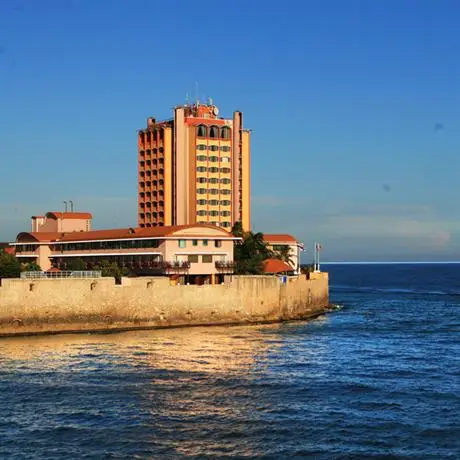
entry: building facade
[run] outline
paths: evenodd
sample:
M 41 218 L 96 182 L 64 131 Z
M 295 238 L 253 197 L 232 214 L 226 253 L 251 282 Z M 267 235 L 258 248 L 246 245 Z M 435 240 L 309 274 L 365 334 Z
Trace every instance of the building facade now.
M 288 234 L 264 234 L 264 240 L 270 250 L 276 253 L 284 254 L 288 260 L 286 261 L 296 273 L 300 273 L 300 254 L 304 249 L 304 245 L 293 236 Z
M 138 225 L 141 229 L 162 226 L 204 224 L 219 226 L 230 232 L 234 222 L 241 221 L 245 231 L 250 230 L 250 131 L 243 128 L 243 112 L 235 111 L 231 119 L 219 117 L 219 110 L 214 104 L 195 104 L 175 107 L 172 119 L 158 122 L 153 118 L 148 118 L 146 128 L 139 131 L 138 136 Z
M 54 268 L 67 271 L 72 265 L 72 260 L 82 259 L 85 264 L 85 269 L 92 270 L 103 262 L 113 263 L 129 269 L 131 273 L 139 275 L 177 275 L 185 277 L 193 284 L 195 276 L 208 277 L 210 282 L 222 281 L 224 275 L 233 273 L 233 252 L 235 237 L 224 229 L 210 225 L 195 224 L 191 225 L 117 229 L 89 231 L 79 230 L 62 231 L 50 230 L 47 225 L 36 231 L 20 233 L 11 245 L 15 250 L 15 255 L 21 262 L 28 263 L 33 262 L 39 265 L 44 271 Z M 63 221 L 57 225 L 71 226 L 75 216 L 63 215 Z M 53 216 L 59 213 L 46 213 Z

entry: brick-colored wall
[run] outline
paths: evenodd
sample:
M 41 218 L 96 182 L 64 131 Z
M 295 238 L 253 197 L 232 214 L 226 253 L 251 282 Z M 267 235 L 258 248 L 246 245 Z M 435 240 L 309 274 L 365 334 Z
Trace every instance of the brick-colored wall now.
M 321 274 L 318 279 L 308 280 L 304 277 L 289 279 L 285 285 L 276 277 L 264 276 L 234 276 L 231 282 L 223 285 L 183 286 L 172 286 L 167 278 L 124 278 L 121 285 L 116 285 L 112 278 L 86 279 L 50 279 L 34 280 L 4 279 L 0 288 L 0 335 L 61 332 L 70 331 L 90 331 L 216 324 L 238 324 L 307 318 L 323 311 L 328 307 L 328 274 Z

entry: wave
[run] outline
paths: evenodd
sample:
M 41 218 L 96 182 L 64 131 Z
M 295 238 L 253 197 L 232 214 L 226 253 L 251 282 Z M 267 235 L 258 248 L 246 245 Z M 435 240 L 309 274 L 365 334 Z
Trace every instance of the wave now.
M 337 291 L 351 293 L 361 293 L 365 292 L 370 293 L 382 293 L 395 294 L 422 295 L 445 296 L 460 296 L 460 292 L 456 291 L 429 290 L 409 288 L 402 288 L 390 287 L 386 288 L 382 287 L 360 286 L 352 285 L 336 285 L 332 284 L 330 287 L 331 291 Z

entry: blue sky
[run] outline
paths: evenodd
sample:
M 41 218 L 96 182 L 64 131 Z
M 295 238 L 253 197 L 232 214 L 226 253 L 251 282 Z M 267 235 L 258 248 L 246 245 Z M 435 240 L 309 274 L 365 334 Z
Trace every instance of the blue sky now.
M 314 241 L 322 241 L 324 260 L 460 260 L 460 114 L 460 5 L 456 0 L 294 1 L 179 1 L 12 0 L 0 3 L 0 240 L 12 240 L 18 232 L 29 228 L 30 215 L 63 208 L 62 201 L 73 199 L 78 209 L 93 212 L 97 229 L 136 224 L 136 130 L 144 126 L 147 115 L 169 118 L 173 106 L 184 102 L 186 93 L 193 95 L 198 81 L 200 98 L 211 96 L 225 116 L 242 109 L 246 126 L 252 128 L 252 223 L 256 231 L 294 233 L 311 249 Z M 305 261 L 311 260 L 311 251 L 305 254 Z

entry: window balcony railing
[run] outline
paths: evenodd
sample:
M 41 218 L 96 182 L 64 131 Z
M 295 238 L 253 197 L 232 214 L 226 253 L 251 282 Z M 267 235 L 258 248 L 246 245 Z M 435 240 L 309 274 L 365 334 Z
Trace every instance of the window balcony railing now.
M 215 264 L 216 269 L 222 271 L 234 271 L 235 267 L 236 267 L 236 263 L 232 261 L 216 261 Z

